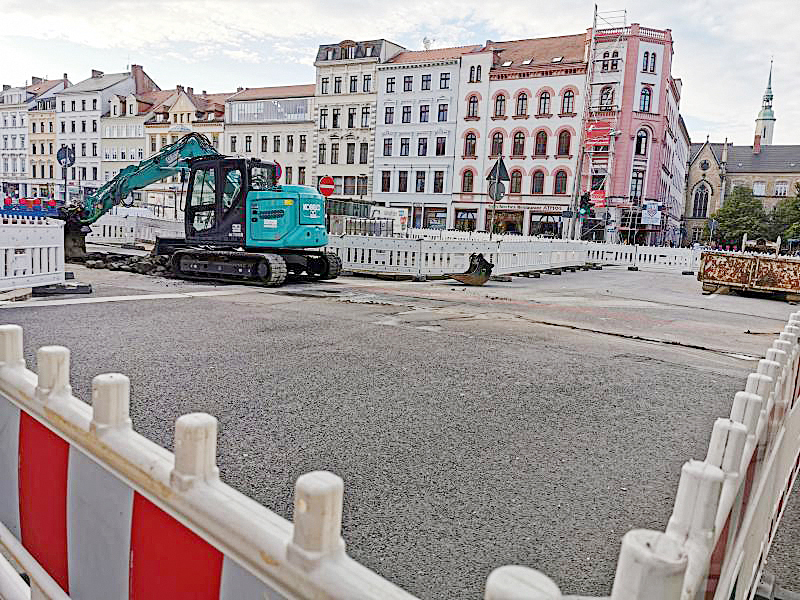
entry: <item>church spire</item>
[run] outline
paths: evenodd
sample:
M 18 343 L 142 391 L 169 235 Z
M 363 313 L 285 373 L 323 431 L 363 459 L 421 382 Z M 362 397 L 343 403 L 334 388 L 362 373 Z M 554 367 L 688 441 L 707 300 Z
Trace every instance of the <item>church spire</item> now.
M 772 106 L 773 98 L 773 94 L 771 86 L 772 81 L 772 59 L 771 61 L 767 86 L 763 96 L 762 108 L 758 115 L 756 122 L 755 135 L 761 145 L 768 145 L 772 144 L 772 140 L 775 120 L 774 112 Z M 754 146 L 759 144 L 754 142 Z

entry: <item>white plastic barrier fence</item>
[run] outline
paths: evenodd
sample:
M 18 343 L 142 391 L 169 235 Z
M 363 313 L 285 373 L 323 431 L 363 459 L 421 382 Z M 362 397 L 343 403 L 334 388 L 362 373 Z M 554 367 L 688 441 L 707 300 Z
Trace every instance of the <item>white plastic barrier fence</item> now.
M 611 600 L 749 600 L 753 597 L 789 496 L 800 469 L 800 345 L 800 316 L 800 312 L 791 315 L 789 322 L 747 381 L 744 391 L 736 393 L 729 418 L 715 420 L 706 459 L 689 461 L 683 466 L 673 511 L 665 532 L 634 530 L 624 536 L 611 596 Z M 486 600 L 507 600 L 529 597 L 545 600 L 557 600 L 563 597 L 555 584 L 541 573 L 524 567 L 509 566 L 496 569 L 487 580 Z
M 166 237 L 183 237 L 185 233 L 183 222 L 138 215 L 127 215 L 105 214 L 91 226 L 92 231 L 85 239 L 90 242 L 113 244 L 132 244 L 136 242 L 144 242 L 155 243 L 157 236 Z
M 0 214 L 0 291 L 4 291 L 62 283 L 65 279 L 64 252 L 64 221 L 40 217 L 13 216 Z
M 51 345 L 37 352 L 38 375 L 25 368 L 21 327 L 11 325 L 0 326 L 0 545 L 31 577 L 35 591 L 24 598 L 193 598 L 239 600 L 246 598 L 291 599 L 366 599 L 407 600 L 413 597 L 348 557 L 341 534 L 344 482 L 331 472 L 317 471 L 299 477 L 295 486 L 294 523 L 290 523 L 220 481 L 216 460 L 217 420 L 203 412 L 184 415 L 176 421 L 174 455 L 134 431 L 129 416 L 129 379 L 121 374 L 104 374 L 93 378 L 91 407 L 71 394 L 68 349 Z M 0 590 L 18 590 L 19 577 L 0 561 Z

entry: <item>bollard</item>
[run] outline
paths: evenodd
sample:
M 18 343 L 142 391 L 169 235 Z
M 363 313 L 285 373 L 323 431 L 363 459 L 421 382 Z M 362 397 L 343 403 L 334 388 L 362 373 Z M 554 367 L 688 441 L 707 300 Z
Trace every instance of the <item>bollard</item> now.
M 484 600 L 559 600 L 563 597 L 558 587 L 550 578 L 536 570 L 527 567 L 514 565 L 507 565 L 495 569 L 491 572 L 486 582 Z
M 96 434 L 107 428 L 131 428 L 131 421 L 129 415 L 130 381 L 127 376 L 116 373 L 100 374 L 92 379 L 92 397 L 93 415 L 89 430 Z
M 35 393 L 36 399 L 43 403 L 54 394 L 63 394 L 71 395 L 71 387 L 69 383 L 70 355 L 69 349 L 59 346 L 44 346 L 37 351 L 38 381 Z
M 341 536 L 341 527 L 343 504 L 343 480 L 335 474 L 325 471 L 314 471 L 298 477 L 295 487 L 293 529 L 292 539 L 287 549 L 287 557 L 289 561 L 307 570 L 312 568 L 322 559 L 344 554 L 345 544 Z
M 25 361 L 23 357 L 23 331 L 21 327 L 17 325 L 2 325 L 0 328 L 0 367 L 5 366 L 11 368 L 25 368 Z
M 688 558 L 680 543 L 664 533 L 650 530 L 639 529 L 629 531 L 623 538 L 610 600 L 672 600 L 680 598 L 683 580 L 687 569 Z
M 219 479 L 219 470 L 216 465 L 216 454 L 217 422 L 216 418 L 205 413 L 190 413 L 177 418 L 175 429 L 175 441 L 174 445 L 175 465 L 170 475 L 170 482 L 171 486 L 181 491 L 185 491 L 191 487 L 196 480 L 213 481 Z

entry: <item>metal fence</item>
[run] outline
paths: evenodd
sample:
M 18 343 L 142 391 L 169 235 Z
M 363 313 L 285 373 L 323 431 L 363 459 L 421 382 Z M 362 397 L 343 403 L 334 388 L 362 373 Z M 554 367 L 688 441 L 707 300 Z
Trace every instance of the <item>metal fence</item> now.
M 16 215 L 0 214 L 0 291 L 4 291 L 62 283 L 65 279 L 64 252 L 64 222 L 41 217 L 31 217 Z

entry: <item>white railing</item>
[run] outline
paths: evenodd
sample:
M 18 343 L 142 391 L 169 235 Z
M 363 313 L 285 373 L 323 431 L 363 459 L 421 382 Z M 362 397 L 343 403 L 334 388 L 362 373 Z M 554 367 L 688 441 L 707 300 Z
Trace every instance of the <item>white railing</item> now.
M 202 597 L 237 598 L 241 597 L 412 600 L 410 595 L 348 557 L 341 534 L 343 481 L 331 472 L 319 471 L 300 476 L 295 486 L 294 523 L 289 523 L 220 481 L 216 460 L 217 421 L 210 415 L 195 412 L 177 419 L 173 454 L 136 433 L 128 416 L 130 380 L 121 374 L 98 375 L 92 382 L 92 406 L 71 395 L 68 349 L 55 346 L 39 348 L 36 374 L 26 368 L 20 326 L 0 325 L 0 544 L 30 577 L 36 593 L 26 594 L 11 566 L 0 557 L 0 589 L 8 598 L 67 599 L 66 589 L 77 597 L 187 597 L 203 591 Z M 715 421 L 705 460 L 684 463 L 672 515 L 665 531 L 633 530 L 624 535 L 610 600 L 749 600 L 753 595 L 800 466 L 800 346 L 800 313 L 795 313 L 733 402 L 730 418 Z M 486 581 L 485 600 L 565 599 L 555 582 L 529 567 L 506 566 L 494 570 Z
M 88 242 L 115 244 L 132 244 L 138 242 L 144 242 L 155 243 L 157 236 L 166 237 L 183 237 L 185 232 L 183 222 L 133 214 L 126 215 L 114 214 L 105 214 L 91 226 L 92 232 L 85 237 Z
M 53 219 L 38 217 L 25 217 L 0 214 L 0 291 L 4 291 L 62 283 L 65 279 L 64 248 L 64 222 Z

